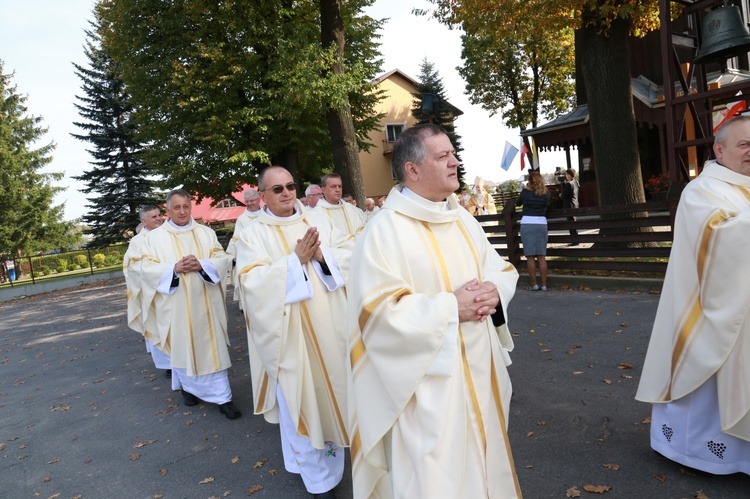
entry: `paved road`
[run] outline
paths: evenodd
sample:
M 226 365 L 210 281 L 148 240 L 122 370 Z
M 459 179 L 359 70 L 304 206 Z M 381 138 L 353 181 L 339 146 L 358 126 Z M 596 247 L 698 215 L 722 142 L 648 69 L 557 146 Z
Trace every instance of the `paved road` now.
M 240 420 L 228 421 L 211 405 L 188 408 L 152 364 L 140 337 L 125 326 L 125 288 L 122 278 L 89 286 L 0 304 L 0 498 L 48 497 L 117 498 L 183 498 L 244 497 L 255 488 L 253 498 L 308 498 L 300 479 L 283 471 L 277 428 L 253 415 L 244 329 L 236 303 L 229 303 L 233 366 L 230 372 L 235 401 L 244 413 Z M 715 477 L 684 469 L 656 455 L 648 448 L 648 406 L 633 399 L 659 295 L 565 289 L 541 293 L 519 289 L 509 311 L 516 345 L 510 370 L 514 385 L 509 432 L 521 486 L 526 498 L 564 498 L 569 488 L 577 486 L 583 497 L 599 497 L 583 490 L 585 485 L 611 486 L 606 498 L 692 498 L 700 489 L 710 499 L 747 497 L 750 492 L 750 476 Z M 351 497 L 351 482 L 347 478 L 336 490 L 339 497 Z

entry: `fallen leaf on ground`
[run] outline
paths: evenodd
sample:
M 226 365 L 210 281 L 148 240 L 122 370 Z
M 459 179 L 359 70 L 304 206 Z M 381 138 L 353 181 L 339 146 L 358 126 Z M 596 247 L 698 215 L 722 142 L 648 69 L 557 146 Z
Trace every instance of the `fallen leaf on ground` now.
M 46 463 L 47 464 L 51 464 L 59 462 L 59 458 L 57 458 L 52 460 L 51 460 Z
M 645 424 L 651 424 L 651 416 L 649 416 L 645 418 L 642 423 Z
M 534 435 L 534 432 L 533 431 L 529 431 L 526 436 L 529 437 Z
M 706 496 L 702 490 L 700 490 L 696 492 L 694 496 L 695 499 L 709 499 L 707 495 Z
M 261 485 L 258 485 L 256 484 L 249 489 L 247 494 L 248 496 L 252 495 L 256 492 L 257 492 L 264 489 L 263 488 Z
M 253 467 L 255 470 L 255 468 L 259 468 L 263 466 L 264 464 L 263 462 L 259 461 L 258 463 L 257 461 Z
M 578 375 L 583 374 L 583 371 L 574 371 L 573 373 L 574 375 Z
M 661 482 L 665 482 L 666 480 L 666 476 L 662 474 L 655 475 L 655 479 Z
M 612 381 L 608 379 L 604 379 L 604 382 L 609 385 L 613 382 Z
M 572 487 L 566 490 L 566 497 L 570 498 L 579 497 L 580 497 L 581 494 L 579 489 L 575 486 Z
M 538 421 L 536 424 L 539 426 L 545 426 L 546 424 L 546 422 L 544 421 Z
M 165 469 L 161 469 L 160 472 L 162 476 L 165 476 L 167 474 L 167 470 Z
M 621 327 L 625 328 L 629 327 L 629 324 L 623 323 L 620 324 Z
M 44 477 L 41 481 L 43 482 L 41 483 L 46 483 L 51 481 L 53 479 L 50 477 Z
M 236 456 L 232 458 L 231 461 L 232 464 L 235 464 L 240 461 L 240 458 L 237 456 Z
M 597 493 L 601 494 L 607 492 L 612 489 L 612 487 L 607 485 L 590 485 L 588 484 L 583 486 L 584 490 L 588 492 Z
M 632 365 L 625 363 L 620 363 L 622 364 L 618 364 L 617 369 L 622 370 L 631 369 L 633 368 Z
M 625 379 L 631 379 L 634 377 L 630 375 L 622 375 L 621 377 Z
M 21 460 L 25 459 L 30 456 L 27 455 L 24 455 L 20 456 L 16 459 Z
M 59 493 L 57 493 L 51 496 L 50 495 L 48 499 L 53 499 L 58 498 L 61 494 Z
M 544 353 L 548 353 L 552 350 L 548 349 L 542 349 L 541 352 Z
M 600 310 L 596 310 L 595 312 L 594 310 L 594 315 L 600 315 L 601 313 L 601 311 Z
M 270 471 L 269 469 L 269 474 L 272 476 L 276 475 L 278 472 L 278 470 L 276 469 L 271 469 Z
M 214 482 L 214 477 L 207 477 L 205 478 L 198 483 L 200 484 L 205 484 Z
M 130 454 L 130 459 L 131 461 L 135 461 L 139 459 L 140 458 L 140 454 Z
M 615 471 L 620 469 L 620 465 L 607 463 L 608 464 L 603 464 L 603 467 L 610 469 L 615 470 Z

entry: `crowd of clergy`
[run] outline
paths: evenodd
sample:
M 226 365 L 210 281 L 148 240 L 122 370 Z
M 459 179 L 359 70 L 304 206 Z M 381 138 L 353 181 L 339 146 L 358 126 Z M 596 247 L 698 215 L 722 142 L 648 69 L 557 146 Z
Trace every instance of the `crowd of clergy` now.
M 128 326 L 142 334 L 157 369 L 170 370 L 172 390 L 181 390 L 185 406 L 211 402 L 230 420 L 242 415 L 232 401 L 225 298 L 228 272 L 246 324 L 254 413 L 279 426 L 285 470 L 299 475 L 312 497 L 331 497 L 345 470 L 345 448 L 349 448 L 355 498 L 521 498 L 507 432 L 511 385 L 507 369 L 514 344 L 507 326 L 507 307 L 516 289 L 518 271 L 492 248 L 481 227 L 454 193 L 459 190 L 458 162 L 447 134 L 435 125 L 420 125 L 404 130 L 393 147 L 392 160 L 398 183 L 384 200 L 366 199 L 364 211 L 343 200 L 341 177 L 329 173 L 298 198 L 295 179 L 284 167 L 270 166 L 258 175 L 258 190 L 244 192 L 246 206 L 225 252 L 213 231 L 191 218 L 191 194 L 179 188 L 167 194 L 165 223 L 157 205 L 141 209 L 142 229 L 131 241 L 123 266 L 128 289 Z M 750 117 L 726 124 L 715 145 L 718 160 L 684 191 L 675 229 L 675 244 L 637 398 L 653 403 L 652 447 L 672 460 L 713 473 L 750 472 L 750 384 L 741 363 L 748 357 L 747 285 L 731 286 L 750 271 L 739 256 L 750 233 Z M 698 428 L 686 422 L 696 410 L 707 423 Z M 745 140 L 745 157 L 737 151 L 738 136 Z M 699 448 L 709 440 L 715 447 Z

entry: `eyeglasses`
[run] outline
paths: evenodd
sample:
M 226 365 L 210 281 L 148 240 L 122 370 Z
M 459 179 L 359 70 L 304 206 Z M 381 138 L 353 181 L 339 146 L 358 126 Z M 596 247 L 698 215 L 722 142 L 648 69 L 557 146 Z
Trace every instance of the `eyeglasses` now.
M 263 189 L 263 191 L 272 190 L 274 194 L 280 194 L 284 191 L 285 187 L 287 191 L 291 192 L 295 192 L 296 190 L 296 185 L 292 182 L 290 183 L 289 183 L 284 186 L 280 185 L 276 185 L 272 187 L 265 189 Z

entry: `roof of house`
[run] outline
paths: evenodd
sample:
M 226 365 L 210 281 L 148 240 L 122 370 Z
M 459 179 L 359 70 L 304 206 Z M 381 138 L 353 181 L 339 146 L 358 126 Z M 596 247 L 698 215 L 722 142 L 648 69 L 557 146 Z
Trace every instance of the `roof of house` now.
M 404 72 L 397 68 L 380 75 L 371 81 L 372 85 L 377 85 L 383 81 L 394 75 L 397 75 L 403 78 L 413 85 L 417 85 L 421 83 Z M 454 116 L 454 118 L 464 114 L 463 111 L 454 106 L 450 102 L 446 101 L 452 112 Z
M 199 220 L 206 224 L 218 223 L 221 222 L 234 221 L 242 215 L 246 208 L 244 202 L 244 192 L 249 189 L 257 189 L 256 186 L 245 184 L 239 192 L 232 193 L 232 198 L 238 202 L 236 206 L 227 207 L 213 206 L 219 204 L 211 198 L 205 197 L 199 202 L 194 202 L 192 209 L 192 215 L 195 220 Z

